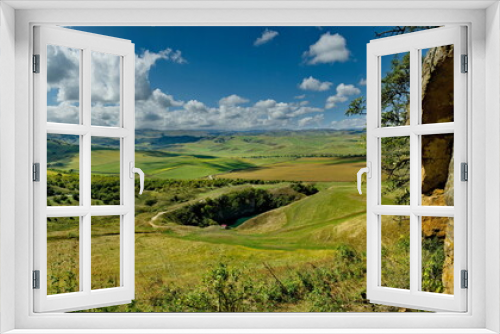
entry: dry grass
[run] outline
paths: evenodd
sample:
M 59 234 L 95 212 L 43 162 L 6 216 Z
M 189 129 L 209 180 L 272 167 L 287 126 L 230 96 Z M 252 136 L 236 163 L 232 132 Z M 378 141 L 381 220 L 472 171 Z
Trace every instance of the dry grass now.
M 359 169 L 365 167 L 366 163 L 362 160 L 339 158 L 301 158 L 291 162 L 287 162 L 268 165 L 262 167 L 250 169 L 219 175 L 219 177 L 230 178 L 272 180 L 298 181 L 321 182 L 329 182 L 333 181 L 342 182 L 354 182 L 356 179 L 356 174 Z

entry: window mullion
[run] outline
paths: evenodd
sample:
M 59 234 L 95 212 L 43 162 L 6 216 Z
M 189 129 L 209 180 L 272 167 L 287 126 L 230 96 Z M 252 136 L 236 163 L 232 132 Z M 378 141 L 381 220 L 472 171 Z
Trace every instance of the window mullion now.
M 410 126 L 411 130 L 410 139 L 410 208 L 411 212 L 410 217 L 410 291 L 413 293 L 417 292 L 419 287 L 418 281 L 419 281 L 421 267 L 420 264 L 420 247 L 419 218 L 413 210 L 419 203 L 420 186 L 419 182 L 420 178 L 419 149 L 419 136 L 414 132 L 415 128 L 419 123 L 419 104 L 420 98 L 419 91 L 420 77 L 419 62 L 420 57 L 418 49 L 412 49 L 410 52 Z
M 87 213 L 82 217 L 83 231 L 81 238 L 82 250 L 81 266 L 82 265 L 81 275 L 83 283 L 83 291 L 89 293 L 91 290 L 91 217 L 90 213 L 91 199 L 91 134 L 88 130 L 82 137 L 82 155 L 80 160 L 81 174 L 82 199 L 84 207 L 88 209 Z M 83 126 L 90 130 L 91 122 L 91 50 L 86 47 L 83 51 L 82 88 L 83 92 L 82 97 L 82 122 Z

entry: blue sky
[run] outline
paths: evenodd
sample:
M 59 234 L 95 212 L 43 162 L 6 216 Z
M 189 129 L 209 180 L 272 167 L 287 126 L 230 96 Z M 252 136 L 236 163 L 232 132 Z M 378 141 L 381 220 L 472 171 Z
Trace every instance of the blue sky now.
M 216 129 L 241 130 L 287 128 L 294 129 L 321 128 L 363 128 L 364 119 L 360 117 L 348 118 L 343 114 L 351 100 L 365 94 L 366 62 L 366 44 L 375 37 L 375 32 L 385 31 L 385 27 L 270 27 L 70 27 L 79 30 L 131 40 L 135 45 L 137 57 L 136 62 L 136 122 L 138 128 L 175 129 Z M 65 101 L 54 92 L 66 88 L 55 85 L 50 97 L 53 105 Z M 103 108 L 111 106 L 113 101 L 107 101 Z

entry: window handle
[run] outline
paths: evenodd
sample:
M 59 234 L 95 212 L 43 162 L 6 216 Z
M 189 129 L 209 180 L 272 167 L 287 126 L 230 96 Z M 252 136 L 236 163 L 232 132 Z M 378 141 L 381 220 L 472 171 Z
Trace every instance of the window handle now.
M 135 177 L 135 173 L 139 174 L 140 180 L 140 189 L 139 194 L 142 194 L 144 189 L 144 183 L 145 175 L 143 171 L 139 168 L 134 167 L 134 163 L 132 162 L 131 161 L 129 165 L 130 169 L 130 178 L 134 179 Z
M 366 173 L 368 178 L 371 178 L 371 162 L 367 162 L 367 167 L 363 168 L 360 169 L 357 173 L 357 187 L 359 194 L 362 194 L 362 192 L 361 188 L 362 182 L 361 178 L 363 173 Z

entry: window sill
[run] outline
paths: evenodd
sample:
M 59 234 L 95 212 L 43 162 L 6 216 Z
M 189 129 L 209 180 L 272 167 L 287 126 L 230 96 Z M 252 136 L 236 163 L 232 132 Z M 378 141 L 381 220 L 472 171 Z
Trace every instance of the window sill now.
M 32 329 L 25 329 L 21 330 L 12 330 L 4 333 L 7 334 L 97 334 L 188 334 L 234 334 L 240 333 L 245 334 L 335 334 L 377 334 L 381 333 L 388 334 L 478 334 L 496 333 L 486 329 L 238 329 L 169 329 L 159 329 L 139 330 L 137 329 L 123 330 L 118 329 L 114 330 L 100 330 L 96 329 L 92 330 L 75 329 L 69 330 L 60 329 L 54 330 L 46 329 L 42 330 Z

